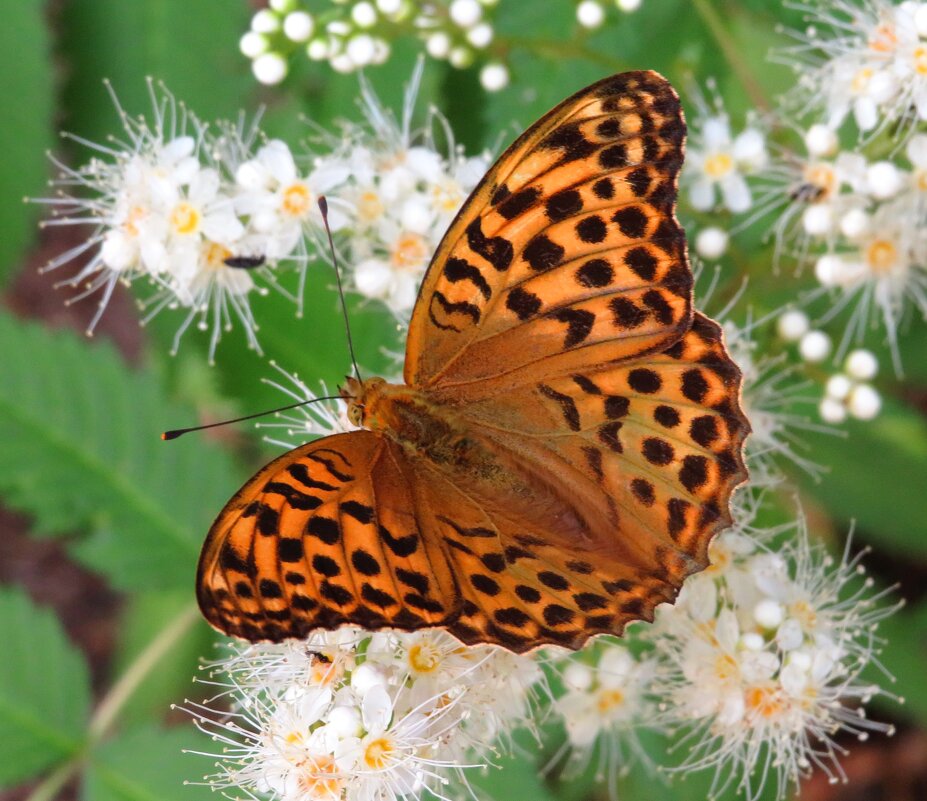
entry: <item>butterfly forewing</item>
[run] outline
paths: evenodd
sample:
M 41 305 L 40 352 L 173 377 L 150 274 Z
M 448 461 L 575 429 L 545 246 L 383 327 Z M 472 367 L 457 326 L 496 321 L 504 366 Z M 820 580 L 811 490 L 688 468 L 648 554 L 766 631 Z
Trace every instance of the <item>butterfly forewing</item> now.
M 691 274 L 687 264 L 684 235 L 674 216 L 677 174 L 682 161 L 685 128 L 676 94 L 665 79 L 651 72 L 634 72 L 603 80 L 568 99 L 535 124 L 503 155 L 472 194 L 441 243 L 425 279 L 410 326 L 405 371 L 406 383 L 417 384 L 459 401 L 493 393 L 500 386 L 515 386 L 543 375 L 558 375 L 591 363 L 614 361 L 662 349 L 677 339 L 690 323 Z

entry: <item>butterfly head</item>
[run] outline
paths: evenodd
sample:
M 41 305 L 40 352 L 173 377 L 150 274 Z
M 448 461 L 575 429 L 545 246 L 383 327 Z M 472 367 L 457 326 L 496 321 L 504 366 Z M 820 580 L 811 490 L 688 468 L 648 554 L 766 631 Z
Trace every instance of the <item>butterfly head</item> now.
M 341 396 L 347 402 L 347 417 L 352 424 L 359 427 L 369 427 L 367 424 L 371 403 L 379 393 L 379 389 L 386 383 L 384 379 L 377 377 L 370 378 L 364 381 L 348 376 L 344 385 L 340 389 Z

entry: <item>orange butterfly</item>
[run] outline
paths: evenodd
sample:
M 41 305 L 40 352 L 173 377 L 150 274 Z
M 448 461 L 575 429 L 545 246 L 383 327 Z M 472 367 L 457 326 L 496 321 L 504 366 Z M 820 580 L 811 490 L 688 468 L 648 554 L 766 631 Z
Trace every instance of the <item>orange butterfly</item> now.
M 403 385 L 350 378 L 342 390 L 351 420 L 365 430 L 329 436 L 297 448 L 268 464 L 231 499 L 212 526 L 201 556 L 196 587 L 205 618 L 221 631 L 253 641 L 304 637 L 315 629 L 355 624 L 366 629 L 443 627 L 466 643 L 496 643 L 519 653 L 548 642 L 576 648 L 597 633 L 620 634 L 628 620 L 651 619 L 655 605 L 673 599 L 686 576 L 707 566 L 707 545 L 718 530 L 730 524 L 729 496 L 746 475 L 740 451 L 750 427 L 739 406 L 741 374 L 724 349 L 719 326 L 692 310 L 692 279 L 683 231 L 673 216 L 686 129 L 678 98 L 669 83 L 655 72 L 628 72 L 605 79 L 571 96 L 537 122 L 504 153 L 467 200 L 431 261 L 410 322 Z

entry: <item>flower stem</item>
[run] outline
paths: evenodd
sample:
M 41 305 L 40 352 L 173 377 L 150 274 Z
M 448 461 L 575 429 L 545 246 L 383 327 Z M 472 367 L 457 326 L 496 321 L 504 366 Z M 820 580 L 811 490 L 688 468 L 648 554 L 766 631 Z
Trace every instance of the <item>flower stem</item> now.
M 741 83 L 754 106 L 761 111 L 770 111 L 771 104 L 763 87 L 739 52 L 737 44 L 730 35 L 717 11 L 713 6 L 711 0 L 692 0 L 693 6 L 719 47 L 730 67 Z
M 175 616 L 168 623 L 135 659 L 100 701 L 89 723 L 87 738 L 82 748 L 68 760 L 60 765 L 37 786 L 25 801 L 51 801 L 80 769 L 94 748 L 106 735 L 122 709 L 145 679 L 161 660 L 192 627 L 198 617 L 196 606 L 190 605 Z

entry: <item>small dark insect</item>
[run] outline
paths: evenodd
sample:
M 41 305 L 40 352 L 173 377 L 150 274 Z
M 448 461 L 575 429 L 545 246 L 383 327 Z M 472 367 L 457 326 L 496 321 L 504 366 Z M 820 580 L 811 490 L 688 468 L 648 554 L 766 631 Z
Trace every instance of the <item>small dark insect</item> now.
M 311 657 L 315 660 L 324 664 L 331 664 L 332 660 L 330 657 L 323 653 L 315 651 L 309 650 L 305 653 Z
M 813 203 L 820 199 L 824 195 L 826 190 L 822 187 L 809 183 L 802 183 L 793 189 L 789 194 L 790 198 L 793 200 L 805 203 Z
M 223 260 L 228 267 L 246 269 L 254 269 L 264 264 L 266 259 L 264 255 L 258 256 L 231 256 Z

